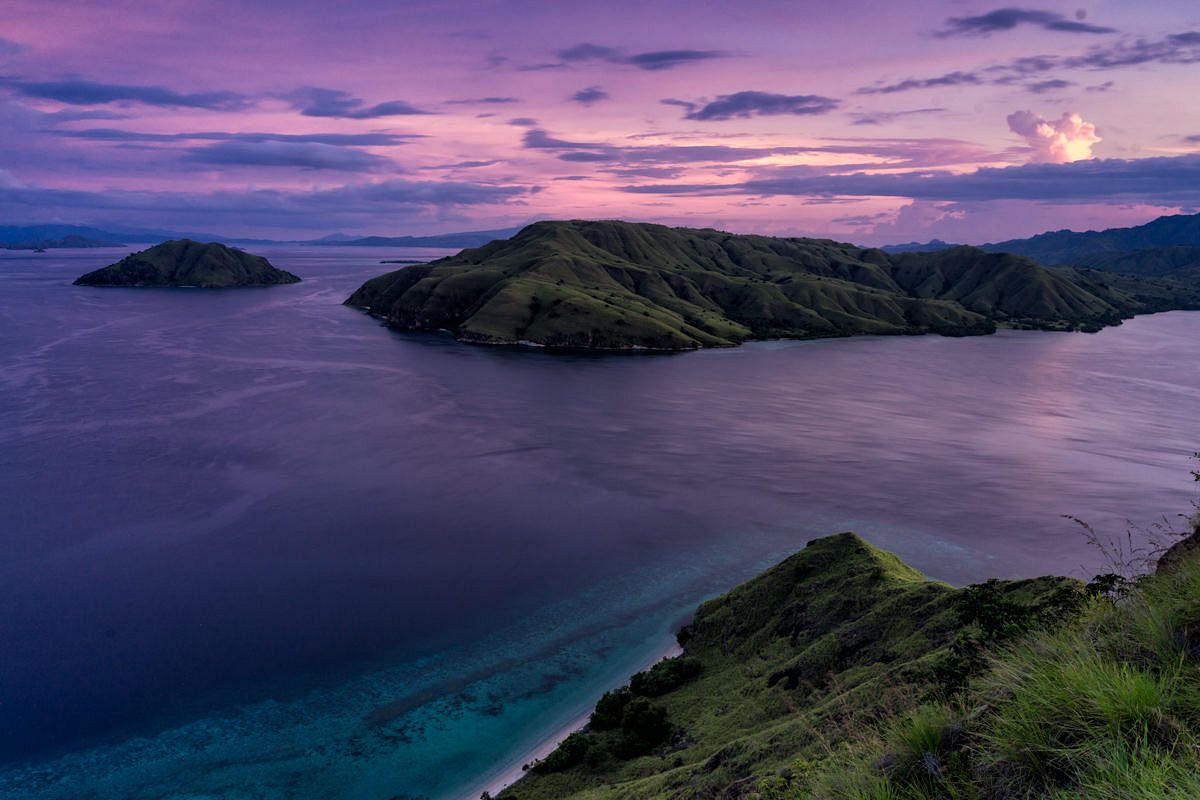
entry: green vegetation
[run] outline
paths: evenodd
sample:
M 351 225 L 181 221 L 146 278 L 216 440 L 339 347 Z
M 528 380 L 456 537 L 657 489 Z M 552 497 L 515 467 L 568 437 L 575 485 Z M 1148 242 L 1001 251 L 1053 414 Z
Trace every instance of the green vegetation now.
M 200 243 L 185 239 L 168 241 L 129 256 L 114 264 L 84 275 L 75 281 L 75 285 L 134 287 L 171 287 L 176 286 L 216 288 L 286 284 L 299 282 L 300 278 L 288 272 L 275 268 L 265 258 L 217 243 Z
M 962 246 L 933 253 L 889 253 L 826 240 L 754 236 L 615 221 L 536 222 L 514 236 L 437 261 L 391 272 L 367 282 L 345 302 L 364 308 L 400 329 L 451 330 L 460 340 L 487 343 L 528 342 L 552 347 L 615 349 L 638 348 L 671 350 L 734 345 L 751 339 L 828 337 L 858 334 L 918 334 L 972 335 L 992 333 L 998 325 L 1065 330 L 1097 330 L 1139 313 L 1183 307 L 1200 307 L 1200 292 L 1188 294 L 1175 284 L 1149 284 L 1135 278 L 1046 269 L 1025 258 Z
M 987 642 L 1067 616 L 1086 601 L 1087 593 L 1080 582 L 1061 578 L 993 582 L 978 590 L 960 590 L 926 579 L 891 555 L 848 533 L 817 540 L 764 574 L 699 608 L 694 622 L 681 633 L 686 656 L 662 662 L 600 700 L 587 731 L 572 737 L 568 753 L 551 755 L 501 797 L 527 800 L 572 798 L 797 797 L 806 795 L 769 793 L 799 791 L 800 782 L 859 745 L 860 737 L 884 719 L 897 718 L 924 705 L 931 709 L 895 736 L 919 744 L 950 693 L 941 683 L 956 640 L 970 630 Z M 908 757 L 902 771 L 914 771 L 913 759 Z
M 897 559 L 848 533 L 817 540 L 775 568 L 699 608 L 694 622 L 680 634 L 687 655 L 663 662 L 602 699 L 589 725 L 499 797 L 514 800 L 745 798 L 749 800 L 991 800 L 1023 798 L 1134 800 L 1200 797 L 1200 535 L 1199 528 L 1165 553 L 1155 574 L 1128 580 L 1105 574 L 1087 585 L 1065 578 L 999 581 L 958 589 L 927 580 Z M 630 747 L 627 720 L 636 704 L 638 719 L 656 711 L 656 734 Z

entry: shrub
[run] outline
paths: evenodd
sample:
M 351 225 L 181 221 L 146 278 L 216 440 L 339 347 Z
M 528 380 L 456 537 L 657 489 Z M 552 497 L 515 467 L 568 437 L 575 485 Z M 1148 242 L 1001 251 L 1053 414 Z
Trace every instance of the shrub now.
M 594 730 L 601 731 L 616 729 L 621 725 L 622 715 L 632 696 L 627 688 L 621 688 L 605 693 L 599 700 L 589 719 L 589 727 Z
M 535 763 L 531 770 L 538 773 L 543 774 L 561 771 L 582 763 L 588 751 L 590 743 L 588 737 L 584 734 L 576 732 L 571 734 L 559 744 L 557 748 L 544 759 Z
M 702 669 L 698 659 L 687 657 L 679 657 L 660 661 L 649 670 L 635 674 L 630 681 L 629 688 L 633 695 L 638 696 L 655 697 L 660 696 L 699 676 Z
M 650 703 L 646 698 L 636 697 L 629 701 L 623 711 L 620 729 L 621 735 L 618 751 L 622 757 L 629 758 L 647 754 L 670 738 L 671 728 L 666 710 Z

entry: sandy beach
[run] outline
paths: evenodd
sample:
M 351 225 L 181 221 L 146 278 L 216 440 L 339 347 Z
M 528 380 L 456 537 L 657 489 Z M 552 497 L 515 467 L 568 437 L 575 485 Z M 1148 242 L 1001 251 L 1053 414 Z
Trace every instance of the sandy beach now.
M 523 766 L 548 755 L 569 735 L 582 729 L 587 723 L 592 710 L 589 709 L 547 736 L 503 765 L 497 772 L 482 779 L 480 783 L 458 796 L 455 800 L 478 800 L 482 793 L 486 791 L 493 796 L 520 780 L 525 774 Z M 645 662 L 637 671 L 641 671 L 666 658 L 671 658 L 682 654 L 682 650 L 672 637 L 664 646 L 657 656 Z

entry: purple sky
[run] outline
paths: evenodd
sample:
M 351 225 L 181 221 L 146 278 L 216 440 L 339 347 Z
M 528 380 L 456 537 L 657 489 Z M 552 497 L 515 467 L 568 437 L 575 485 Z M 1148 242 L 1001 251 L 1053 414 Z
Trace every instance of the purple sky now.
M 219 0 L 4 0 L 0 13 L 0 225 L 52 222 L 153 227 L 281 237 L 344 233 L 412 234 L 505 227 L 541 218 L 618 218 L 879 243 L 932 238 L 982 242 L 1054 229 L 1125 225 L 1200 207 L 1200 5 L 1193 0 L 1051 2 L 1014 6 L 970 0 L 719 2 L 659 0 L 632 2 L 233 2 Z

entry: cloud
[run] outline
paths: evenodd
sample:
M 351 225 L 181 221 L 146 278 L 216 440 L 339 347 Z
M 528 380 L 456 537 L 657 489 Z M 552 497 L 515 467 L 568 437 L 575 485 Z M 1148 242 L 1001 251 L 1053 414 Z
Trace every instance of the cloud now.
M 1139 202 L 1161 206 L 1194 205 L 1200 201 L 1200 154 L 1138 159 L 1091 159 L 1065 163 L 1035 163 L 1001 168 L 987 167 L 968 173 L 923 170 L 898 173 L 865 173 L 835 174 L 817 167 L 769 169 L 750 181 L 727 184 L 670 184 L 627 186 L 621 190 L 635 194 L 715 196 L 893 197 L 975 203 L 999 200 L 1027 200 L 1058 203 Z
M 302 134 L 217 132 L 185 132 L 170 134 L 147 133 L 107 128 L 78 130 L 57 130 L 50 132 L 59 137 L 118 142 L 164 142 L 194 140 L 201 141 L 220 141 L 253 143 L 268 142 L 311 143 L 349 147 L 372 146 L 393 146 L 405 144 L 413 138 L 425 138 L 418 134 L 371 133 L 359 134 L 327 133 Z
M 251 142 L 230 140 L 187 150 L 184 160 L 196 163 L 232 167 L 277 167 L 350 172 L 371 172 L 394 166 L 388 159 L 359 150 L 315 142 L 277 141 Z
M 1035 26 L 1049 31 L 1075 33 L 1094 34 L 1116 33 L 1115 29 L 1091 24 L 1083 21 L 1082 11 L 1077 15 L 1077 19 L 1072 20 L 1054 12 L 1007 7 L 976 16 L 950 18 L 946 22 L 946 27 L 934 34 L 941 38 L 960 36 L 986 36 L 996 32 L 1009 31 L 1024 25 Z
M 516 118 L 510 119 L 508 124 L 515 126 L 526 127 L 535 126 L 539 123 L 536 119 L 528 117 L 518 117 Z
M 1061 79 L 1050 79 L 1029 84 L 1025 88 L 1030 92 L 1036 94 L 1041 94 L 1064 89 L 1069 88 L 1075 85 L 1073 82 Z
M 251 101 L 243 95 L 228 91 L 205 92 L 186 94 L 161 86 L 131 85 L 102 83 L 78 79 L 51 81 L 30 81 L 18 78 L 0 78 L 0 85 L 5 86 L 26 97 L 56 101 L 68 105 L 87 106 L 123 102 L 135 102 L 150 106 L 215 110 L 223 111 L 244 109 L 251 105 Z
M 886 124 L 906 117 L 941 113 L 948 110 L 942 107 L 931 107 L 891 112 L 880 111 L 872 112 L 852 112 L 850 115 L 853 125 L 860 126 L 870 126 Z
M 896 83 L 864 87 L 856 90 L 856 94 L 868 95 L 881 94 L 890 94 L 920 89 L 950 87 L 981 84 L 985 81 L 975 72 L 954 71 L 937 77 L 919 79 L 915 78 L 906 79 Z
M 582 43 L 560 51 L 556 54 L 560 61 L 554 64 L 534 65 L 540 69 L 561 67 L 567 64 L 597 61 L 633 66 L 643 70 L 656 71 L 669 69 L 690 63 L 728 57 L 724 51 L 684 49 L 653 51 L 632 54 L 628 54 L 617 48 L 589 43 Z
M 1050 71 L 1071 70 L 1100 71 L 1149 64 L 1184 65 L 1200 63 L 1200 32 L 1190 31 L 1152 40 L 1140 39 L 1125 39 L 1116 43 L 1093 46 L 1082 54 L 1071 56 L 1037 55 L 1013 59 L 1007 62 L 971 70 L 955 71 L 938 76 L 923 78 L 911 78 L 888 84 L 881 83 L 857 89 L 856 94 L 864 95 L 887 94 L 923 89 L 985 84 L 1006 85 Z
M 622 147 L 603 142 L 572 141 L 557 138 L 541 129 L 532 129 L 523 136 L 523 144 L 528 149 L 542 149 L 555 152 L 560 160 L 578 163 L 607 163 L 625 168 L 659 166 L 678 169 L 683 165 L 707 163 L 736 164 L 782 155 L 791 156 L 823 153 L 857 156 L 857 163 L 842 165 L 843 169 L 853 166 L 864 167 L 881 158 L 891 167 L 935 166 L 994 160 L 997 155 L 969 142 L 948 138 L 914 139 L 893 138 L 889 139 L 857 138 L 826 139 L 820 144 L 804 146 L 783 145 L 760 147 L 737 147 L 725 145 L 689 145 L 665 144 Z
M 611 99 L 611 96 L 599 86 L 591 86 L 576 92 L 567 99 L 585 105 L 590 105 L 599 101 Z
M 302 87 L 285 96 L 301 114 L 305 116 L 356 119 L 371 119 L 392 116 L 425 115 L 435 113 L 417 108 L 403 100 L 394 100 L 368 106 L 362 99 L 354 97 L 345 91 L 316 87 Z
M 23 44 L 7 39 L 0 37 L 0 60 L 8 60 L 28 52 L 29 48 Z
M 664 100 L 663 103 L 685 107 L 685 119 L 701 121 L 714 121 L 757 116 L 794 115 L 814 115 L 827 113 L 838 107 L 839 100 L 817 95 L 788 95 L 755 91 L 742 91 L 731 94 L 719 96 L 714 100 L 703 105 L 675 100 Z
M 1011 113 L 1007 118 L 1009 129 L 1025 139 L 1032 152 L 1034 161 L 1050 163 L 1066 163 L 1092 158 L 1092 146 L 1103 140 L 1097 135 L 1094 124 L 1085 122 L 1078 113 L 1065 112 L 1058 121 L 1048 121 L 1028 109 Z
M 490 96 L 486 97 L 465 99 L 456 99 L 444 101 L 446 104 L 455 105 L 455 104 L 468 105 L 491 104 L 507 104 L 519 102 L 519 98 L 504 96 Z

